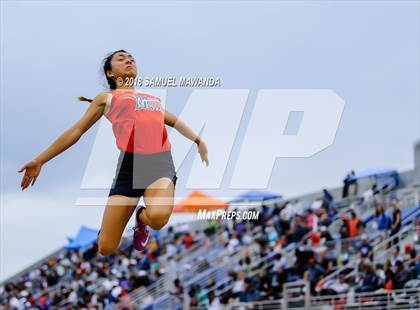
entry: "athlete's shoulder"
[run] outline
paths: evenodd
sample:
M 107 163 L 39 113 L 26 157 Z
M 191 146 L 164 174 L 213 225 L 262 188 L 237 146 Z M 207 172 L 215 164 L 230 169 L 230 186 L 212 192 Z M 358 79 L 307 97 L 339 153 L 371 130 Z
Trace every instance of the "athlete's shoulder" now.
M 107 102 L 108 101 L 110 96 L 112 96 L 113 95 L 109 92 L 106 92 L 102 91 L 104 92 L 99 92 L 95 97 L 92 102 L 92 104 L 100 105 L 104 105 L 105 106 Z

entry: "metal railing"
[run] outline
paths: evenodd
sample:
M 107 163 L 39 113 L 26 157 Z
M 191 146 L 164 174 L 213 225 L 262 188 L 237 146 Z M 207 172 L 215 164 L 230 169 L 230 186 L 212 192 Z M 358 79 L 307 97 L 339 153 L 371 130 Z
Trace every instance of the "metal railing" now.
M 255 309 L 309 309 L 313 310 L 332 309 L 379 309 L 383 310 L 406 309 L 420 309 L 420 288 L 409 288 L 391 291 L 379 290 L 374 292 L 364 293 L 353 293 L 352 291 L 342 294 L 323 296 L 313 296 L 305 297 L 303 293 L 298 296 L 287 299 L 253 302 L 240 302 L 228 305 L 223 309 L 230 310 Z M 298 293 L 303 289 L 299 289 L 295 292 Z

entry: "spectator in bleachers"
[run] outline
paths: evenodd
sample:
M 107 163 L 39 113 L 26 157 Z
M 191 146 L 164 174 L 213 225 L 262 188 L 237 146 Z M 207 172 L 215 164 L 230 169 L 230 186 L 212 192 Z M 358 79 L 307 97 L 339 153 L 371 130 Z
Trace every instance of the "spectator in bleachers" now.
M 400 231 L 401 227 L 401 211 L 399 208 L 397 199 L 392 199 L 390 203 L 393 209 L 392 218 L 391 231 L 390 235 L 391 237 L 395 235 Z M 393 244 L 398 244 L 399 240 L 398 236 L 397 238 L 396 236 L 393 241 Z
M 396 267 L 398 261 L 403 262 L 404 262 L 404 260 L 400 253 L 400 248 L 401 247 L 397 246 L 393 249 L 391 256 L 391 265 L 392 267 Z
M 360 218 L 359 218 L 354 210 L 351 210 L 350 214 L 351 214 L 350 218 L 346 216 L 343 215 L 341 218 L 343 222 L 346 222 L 346 226 L 348 227 L 348 237 L 350 238 L 354 238 L 359 235 L 359 230 L 362 225 Z
M 337 259 L 337 264 L 340 266 L 346 265 L 348 262 L 351 254 L 350 253 L 350 246 L 348 240 L 343 240 L 342 239 L 340 252 Z
M 277 298 L 279 298 L 283 290 L 283 286 L 286 282 L 288 279 L 288 275 L 285 268 L 284 267 L 280 267 L 280 268 L 276 270 L 271 281 L 271 285 L 273 289 L 274 293 Z M 292 272 L 289 272 L 289 275 L 292 275 Z
M 191 248 L 192 244 L 193 246 L 194 240 L 190 233 L 188 232 L 186 232 L 183 237 L 184 248 L 187 249 Z
M 341 223 L 340 230 L 339 228 L 340 238 L 342 239 L 346 239 L 350 237 L 349 228 L 349 224 L 347 220 L 343 217 L 340 217 Z
M 360 285 L 356 287 L 355 292 L 358 293 L 362 293 L 375 291 L 378 287 L 378 277 L 375 272 L 371 264 L 369 263 L 364 263 L 362 266 L 363 275 L 362 276 Z
M 340 274 L 337 281 L 336 281 L 332 284 L 327 287 L 329 288 L 325 288 L 320 291 L 320 295 L 332 295 L 343 294 L 348 292 L 350 288 L 350 286 L 347 282 L 346 276 L 344 274 Z
M 333 197 L 330 193 L 325 187 L 323 190 L 323 200 L 330 206 L 333 202 Z
M 316 213 L 319 220 L 318 221 L 318 227 L 323 226 L 328 226 L 331 222 L 331 218 L 328 212 L 325 208 L 320 208 Z
M 182 306 L 184 298 L 184 287 L 179 278 L 176 278 L 173 282 L 174 287 L 172 291 L 171 290 L 171 294 L 174 298 L 175 303 Z
M 388 291 L 392 291 L 395 287 L 395 280 L 394 273 L 391 268 L 387 268 L 385 271 L 385 278 L 384 285 L 384 289 Z
M 306 223 L 305 218 L 301 215 L 297 214 L 296 217 L 293 227 L 290 231 L 289 235 L 290 237 L 290 242 L 292 242 L 299 243 L 302 239 L 310 230 L 307 226 Z
M 235 281 L 233 285 L 232 291 L 232 295 L 235 299 L 236 298 L 240 297 L 241 293 L 244 293 L 245 291 L 245 281 L 246 275 L 244 272 L 240 272 L 235 275 Z
M 210 236 L 217 232 L 216 231 L 218 227 L 218 225 L 217 220 L 213 219 L 212 219 L 208 221 L 207 227 L 204 231 L 206 235 L 207 236 L 209 237 Z
M 201 300 L 202 301 L 203 301 L 202 292 L 201 288 L 199 284 L 192 284 L 189 289 L 188 294 L 190 298 L 190 306 L 198 306 Z
M 310 258 L 308 264 L 308 269 L 305 273 L 304 278 L 308 280 L 310 284 L 311 294 L 316 294 L 315 289 L 316 284 L 317 284 L 320 279 L 325 273 L 325 271 L 323 267 L 317 262 L 315 258 Z
M 384 212 L 384 208 L 383 203 L 378 201 L 376 204 L 375 216 L 378 230 L 381 232 L 382 240 L 386 239 L 388 235 L 388 231 L 391 227 L 391 220 L 389 216 Z
M 283 257 L 281 253 L 277 253 L 274 258 L 273 265 L 273 270 L 274 272 L 280 269 L 281 268 L 285 269 L 286 267 L 287 261 L 285 257 Z
M 371 186 L 367 186 L 363 194 L 363 204 L 367 207 L 369 208 L 370 207 L 373 205 L 373 191 Z
M 395 282 L 395 289 L 400 289 L 404 288 L 405 283 L 412 279 L 412 275 L 410 271 L 405 267 L 403 262 L 399 260 L 396 263 Z
M 317 231 L 318 223 L 318 218 L 317 216 L 312 209 L 308 209 L 307 211 L 306 220 L 308 230 L 310 230 Z
M 293 208 L 293 206 L 288 200 L 285 204 L 285 206 L 281 209 L 280 214 L 280 218 L 279 222 L 280 228 L 280 233 L 282 234 L 286 234 L 289 230 L 291 226 L 291 221 L 294 216 L 295 212 Z
M 274 227 L 275 226 L 270 225 L 268 226 L 267 226 L 265 231 L 267 235 L 269 243 L 270 246 L 274 246 L 276 244 L 279 237 L 278 233 Z
M 330 256 L 330 251 L 329 253 L 328 249 L 326 249 L 320 253 L 320 258 L 319 263 L 322 268 L 323 268 L 324 272 L 323 271 L 323 276 L 325 276 L 332 272 L 333 268 L 336 264 L 336 260 L 334 257 Z
M 261 297 L 265 297 L 270 295 L 271 291 L 271 280 L 266 271 L 262 269 L 263 270 L 259 270 L 257 279 L 258 283 L 257 288 L 259 292 Z
M 365 234 L 361 236 L 361 243 L 359 247 L 359 254 L 361 258 L 365 258 L 371 260 L 369 261 L 373 261 L 373 249 L 371 245 L 369 243 L 367 235 L 365 235 Z
M 221 308 L 221 304 L 219 298 L 215 295 L 214 291 L 211 291 L 208 296 L 209 305 L 207 309 L 210 310 L 220 310 Z
M 349 195 L 357 195 L 357 189 L 358 185 L 357 184 L 357 180 L 350 180 L 351 177 L 355 175 L 355 174 L 354 170 L 351 170 L 346 176 L 343 182 L 344 183 L 342 195 L 342 198 L 346 198 Z
M 320 226 L 320 234 L 321 242 L 324 244 L 333 241 L 333 239 L 331 235 L 326 226 Z
M 417 278 L 417 275 L 420 275 L 417 270 L 417 266 L 416 266 L 419 256 L 418 258 L 417 252 L 415 248 L 412 244 L 409 243 L 405 245 L 404 250 L 405 255 L 404 260 L 406 263 L 409 269 L 412 273 L 413 274 L 413 278 Z

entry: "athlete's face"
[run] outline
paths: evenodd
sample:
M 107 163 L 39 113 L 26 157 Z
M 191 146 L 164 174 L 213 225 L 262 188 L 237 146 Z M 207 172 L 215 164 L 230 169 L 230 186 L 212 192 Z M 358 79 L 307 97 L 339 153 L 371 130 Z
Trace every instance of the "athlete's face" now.
M 121 78 L 132 77 L 136 77 L 137 75 L 137 68 L 136 63 L 134 59 L 130 54 L 122 52 L 119 52 L 114 55 L 113 56 L 111 60 L 111 66 L 112 70 L 108 72 L 108 76 L 114 78 L 123 77 Z

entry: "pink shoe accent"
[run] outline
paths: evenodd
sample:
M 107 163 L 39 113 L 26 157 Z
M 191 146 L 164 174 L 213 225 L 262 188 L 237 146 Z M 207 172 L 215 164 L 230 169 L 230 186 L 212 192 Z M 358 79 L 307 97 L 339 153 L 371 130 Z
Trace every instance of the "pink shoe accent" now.
M 136 226 L 132 229 L 134 229 L 133 239 L 134 247 L 137 251 L 144 251 L 148 242 L 149 238 L 149 232 L 147 228 L 147 225 L 142 222 L 139 218 L 140 211 L 145 208 L 142 206 L 137 209 L 136 214 Z

